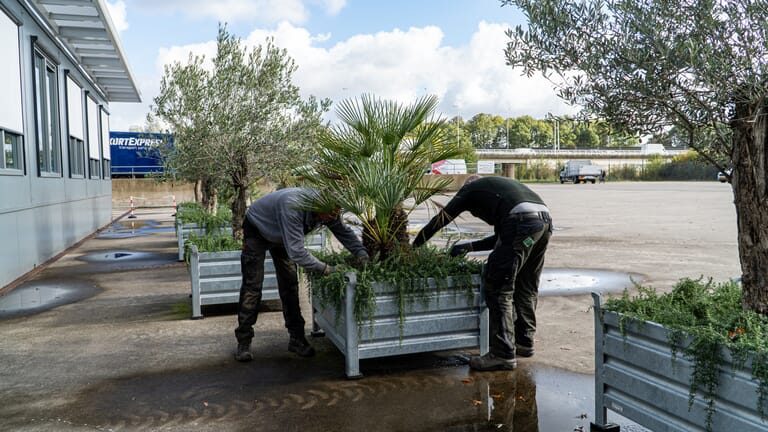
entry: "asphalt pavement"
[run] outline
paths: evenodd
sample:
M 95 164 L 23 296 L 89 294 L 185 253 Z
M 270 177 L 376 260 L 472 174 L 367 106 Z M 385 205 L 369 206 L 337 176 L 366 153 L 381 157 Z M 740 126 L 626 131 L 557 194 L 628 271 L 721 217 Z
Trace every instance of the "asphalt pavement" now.
M 114 224 L 73 248 L 0 299 L 0 431 L 190 431 L 480 431 L 484 430 L 533 431 L 571 431 L 587 427 L 593 415 L 593 330 L 590 295 L 583 292 L 573 293 L 565 286 L 540 298 L 536 356 L 521 360 L 517 371 L 480 373 L 470 372 L 465 359 L 472 351 L 433 353 L 362 361 L 363 380 L 345 380 L 343 355 L 327 339 L 312 340 L 319 354 L 307 360 L 287 351 L 288 337 L 277 302 L 266 302 L 255 327 L 254 362 L 243 364 L 233 361 L 235 316 L 231 306 L 205 308 L 203 320 L 191 320 L 189 272 L 185 263 L 178 263 L 171 208 L 138 208 L 135 219 L 126 219 L 126 209 L 117 208 Z M 682 277 L 709 277 L 723 281 L 739 274 L 735 213 L 730 186 L 714 182 L 611 183 L 592 185 L 532 184 L 550 206 L 556 228 L 547 256 L 546 270 L 582 278 L 600 271 L 630 275 L 642 283 L 665 291 Z M 487 230 L 480 221 L 466 216 L 457 225 L 475 232 Z M 410 216 L 415 226 L 426 221 L 432 213 L 420 208 Z M 310 321 L 307 295 L 301 295 L 306 319 Z M 638 430 L 630 425 L 621 430 Z

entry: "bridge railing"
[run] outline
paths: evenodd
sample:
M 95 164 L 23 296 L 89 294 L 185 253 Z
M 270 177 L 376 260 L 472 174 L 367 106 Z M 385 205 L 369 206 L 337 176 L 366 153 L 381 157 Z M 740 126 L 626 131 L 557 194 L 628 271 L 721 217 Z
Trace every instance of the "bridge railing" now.
M 608 149 L 562 149 L 558 150 L 550 149 L 533 149 L 527 148 L 521 149 L 477 149 L 476 152 L 479 157 L 495 155 L 504 155 L 505 157 L 534 158 L 542 156 L 547 157 L 559 156 L 564 157 L 582 158 L 597 157 L 615 157 L 619 158 L 624 157 L 646 157 L 653 156 L 653 153 L 647 153 L 640 150 Z M 672 150 L 666 149 L 664 153 L 655 153 L 664 156 L 673 156 L 685 154 L 688 150 Z

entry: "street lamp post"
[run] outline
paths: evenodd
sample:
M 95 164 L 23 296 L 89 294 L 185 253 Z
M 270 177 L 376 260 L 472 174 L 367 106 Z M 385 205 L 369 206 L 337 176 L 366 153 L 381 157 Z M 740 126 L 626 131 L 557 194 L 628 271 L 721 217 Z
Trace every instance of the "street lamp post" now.
M 459 117 L 457 114 L 456 121 L 456 129 L 457 143 L 457 147 L 461 146 L 460 145 L 459 130 Z
M 553 150 L 558 151 L 560 147 L 559 121 L 560 119 L 548 112 L 546 118 L 553 121 Z
M 507 117 L 506 120 L 505 125 L 506 129 L 505 138 L 506 142 L 504 148 L 509 148 L 509 142 L 510 144 L 509 137 L 509 129 L 508 125 L 509 121 L 509 117 Z
M 451 105 L 457 110 L 456 119 L 456 129 L 457 145 L 457 149 L 460 145 L 459 124 L 459 119 L 460 115 L 458 110 L 459 106 L 456 104 Z

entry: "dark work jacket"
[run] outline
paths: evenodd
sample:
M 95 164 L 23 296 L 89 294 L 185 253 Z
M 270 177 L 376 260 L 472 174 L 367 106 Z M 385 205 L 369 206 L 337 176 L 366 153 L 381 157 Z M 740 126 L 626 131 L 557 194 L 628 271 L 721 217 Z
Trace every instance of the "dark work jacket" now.
M 514 180 L 502 177 L 484 177 L 463 186 L 441 211 L 418 233 L 414 241 L 413 246 L 417 247 L 429 240 L 435 233 L 465 211 L 469 211 L 474 216 L 493 226 L 499 225 L 502 221 L 516 205 L 525 202 L 546 205 L 539 195 L 523 184 Z

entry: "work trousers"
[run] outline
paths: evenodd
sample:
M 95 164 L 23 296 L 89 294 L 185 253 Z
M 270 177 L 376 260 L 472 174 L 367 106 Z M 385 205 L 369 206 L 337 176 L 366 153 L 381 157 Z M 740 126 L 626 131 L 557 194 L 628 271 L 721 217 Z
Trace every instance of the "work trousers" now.
M 524 218 L 517 214 L 511 214 L 502 221 L 500 227 L 496 227 L 498 240 L 488 259 L 484 281 L 486 302 L 489 310 L 489 338 L 490 352 L 501 358 L 510 359 L 515 357 L 515 343 L 527 347 L 533 347 L 536 324 L 536 312 L 540 276 L 543 268 L 546 249 L 552 232 L 552 222 L 548 213 L 542 213 L 537 217 Z
M 305 321 L 301 313 L 299 299 L 299 284 L 296 264 L 289 259 L 286 249 L 282 244 L 271 243 L 262 236 L 256 227 L 246 220 L 243 226 L 244 232 L 243 247 L 241 257 L 241 265 L 242 281 L 238 305 L 238 326 L 234 331 L 239 344 L 249 344 L 254 336 L 253 327 L 257 321 L 258 311 L 262 297 L 266 254 L 268 250 L 274 265 L 285 324 L 291 336 L 304 336 Z

